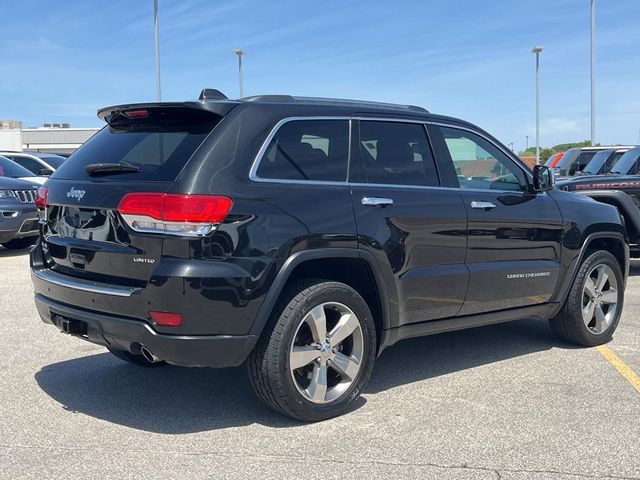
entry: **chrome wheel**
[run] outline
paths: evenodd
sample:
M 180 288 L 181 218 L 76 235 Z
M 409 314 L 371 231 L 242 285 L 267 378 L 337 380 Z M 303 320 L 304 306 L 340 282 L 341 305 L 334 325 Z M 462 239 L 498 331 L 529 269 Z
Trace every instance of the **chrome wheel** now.
M 582 301 L 582 317 L 585 324 L 592 333 L 600 334 L 607 330 L 607 329 L 615 319 L 618 301 L 618 287 L 616 278 L 612 269 L 603 263 L 595 266 L 587 276 L 583 290 Z
M 344 304 L 333 302 L 327 302 L 316 306 L 305 315 L 295 333 L 289 356 L 289 367 L 296 388 L 303 397 L 314 403 L 326 403 L 336 400 L 346 393 L 357 377 L 360 370 L 364 352 L 364 342 L 361 324 L 354 312 Z

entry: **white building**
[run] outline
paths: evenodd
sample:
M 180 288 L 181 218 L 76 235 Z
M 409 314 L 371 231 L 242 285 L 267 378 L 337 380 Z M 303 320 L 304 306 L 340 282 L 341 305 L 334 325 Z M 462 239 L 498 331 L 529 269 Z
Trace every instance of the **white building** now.
M 20 151 L 27 150 L 54 153 L 72 153 L 81 145 L 100 129 L 97 128 L 69 128 L 68 124 L 47 124 L 43 127 L 33 128 L 22 128 L 22 123 L 18 121 L 0 120 L 0 151 Z
M 40 127 L 38 128 L 26 128 L 22 129 L 22 139 L 21 137 L 22 150 L 26 150 L 55 153 L 72 153 L 81 145 L 98 131 L 98 128 L 76 128 Z

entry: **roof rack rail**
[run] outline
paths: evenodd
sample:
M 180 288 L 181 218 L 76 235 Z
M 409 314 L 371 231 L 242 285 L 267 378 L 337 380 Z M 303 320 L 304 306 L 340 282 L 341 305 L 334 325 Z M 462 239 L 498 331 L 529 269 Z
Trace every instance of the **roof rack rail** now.
M 219 100 L 225 100 L 229 98 L 220 91 L 221 90 L 210 88 L 204 88 L 201 92 L 198 99 L 202 101 L 214 99 Z
M 239 100 L 253 102 L 259 101 L 270 102 L 292 102 L 296 99 L 291 95 L 275 94 L 269 94 L 267 95 L 258 95 L 240 98 L 242 99 Z
M 380 102 L 360 100 L 314 97 L 309 97 L 285 95 L 255 95 L 257 96 L 244 97 L 239 100 L 251 102 L 282 102 L 321 103 L 327 103 L 348 105 L 355 106 L 370 106 L 393 109 L 414 111 L 422 113 L 430 113 L 425 108 L 413 105 L 408 105 Z
M 307 102 L 323 102 L 340 103 L 352 105 L 375 106 L 387 108 L 393 108 L 405 110 L 412 110 L 424 113 L 429 113 L 425 108 L 413 105 L 408 105 L 391 103 L 372 101 L 348 99 L 330 98 L 308 97 L 294 97 L 295 100 Z

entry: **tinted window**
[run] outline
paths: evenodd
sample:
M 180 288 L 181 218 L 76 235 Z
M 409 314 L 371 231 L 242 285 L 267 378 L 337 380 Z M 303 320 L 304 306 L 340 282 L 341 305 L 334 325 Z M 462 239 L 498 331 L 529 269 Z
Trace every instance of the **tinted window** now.
M 446 127 L 442 127 L 441 130 L 456 171 L 461 188 L 507 190 L 526 190 L 527 182 L 523 171 L 505 154 L 497 147 L 480 136 L 464 130 Z
M 66 159 L 67 158 L 55 155 L 47 155 L 42 157 L 42 158 L 46 163 L 50 165 L 55 169 L 59 168 L 60 166 Z
M 424 125 L 411 123 L 372 121 L 360 121 L 360 131 L 359 142 L 360 158 L 354 164 L 351 180 L 355 182 L 400 185 L 431 186 L 437 186 L 439 182 L 431 149 L 426 134 Z
M 27 157 L 15 156 L 8 156 L 11 160 L 29 170 L 34 175 L 39 175 L 39 172 L 46 167 L 42 165 L 37 161 Z
M 12 177 L 16 178 L 19 177 L 29 177 L 33 176 L 33 173 L 21 166 L 17 164 L 9 159 L 4 157 L 0 157 L 0 176 Z
M 183 108 L 150 108 L 146 117 L 130 119 L 122 115 L 109 119 L 109 125 L 98 132 L 85 143 L 55 171 L 54 178 L 68 178 L 73 179 L 86 177 L 85 166 L 90 164 L 124 162 L 140 167 L 140 172 L 127 173 L 104 177 L 104 181 L 110 180 L 119 181 L 130 179 L 154 181 L 174 180 L 194 152 L 219 121 L 220 117 L 209 112 Z
M 572 168 L 572 172 L 575 171 L 583 171 L 586 166 L 591 160 L 595 155 L 598 151 L 583 151 L 585 152 L 581 152 L 579 157 L 578 164 L 574 167 L 576 168 Z
M 612 173 L 621 174 L 629 174 L 629 175 L 637 173 L 637 163 L 640 156 L 640 148 L 635 148 L 629 150 L 621 156 L 615 165 L 611 170 Z
M 604 173 L 606 173 L 610 172 L 617 163 L 618 161 L 622 156 L 625 152 L 618 151 L 615 154 L 612 158 L 610 158 L 605 167 Z
M 272 179 L 346 182 L 348 158 L 349 132 L 349 124 L 347 120 L 297 120 L 287 122 L 280 127 L 270 142 L 266 151 L 260 162 L 256 173 L 258 177 Z
M 605 150 L 598 152 L 594 155 L 589 163 L 581 170 L 588 174 L 598 174 L 607 160 L 613 152 L 613 150 Z

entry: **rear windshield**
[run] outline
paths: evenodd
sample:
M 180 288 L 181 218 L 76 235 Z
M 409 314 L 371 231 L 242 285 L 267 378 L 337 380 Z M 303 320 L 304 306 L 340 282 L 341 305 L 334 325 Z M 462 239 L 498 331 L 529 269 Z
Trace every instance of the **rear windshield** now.
M 33 173 L 9 159 L 5 157 L 0 157 L 0 176 L 16 178 L 21 177 L 30 177 L 34 176 Z
M 99 163 L 126 163 L 140 168 L 139 172 L 120 173 L 101 177 L 102 180 L 114 179 L 118 181 L 132 179 L 139 181 L 171 181 L 175 179 L 194 152 L 222 118 L 210 112 L 184 108 L 154 108 L 146 110 L 137 109 L 137 118 L 131 118 L 121 114 L 116 114 L 107 118 L 108 124 L 84 144 L 55 171 L 54 178 L 67 179 L 90 178 L 84 169 L 87 165 Z

